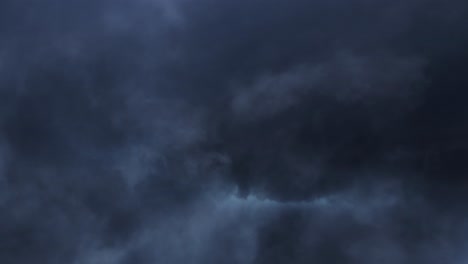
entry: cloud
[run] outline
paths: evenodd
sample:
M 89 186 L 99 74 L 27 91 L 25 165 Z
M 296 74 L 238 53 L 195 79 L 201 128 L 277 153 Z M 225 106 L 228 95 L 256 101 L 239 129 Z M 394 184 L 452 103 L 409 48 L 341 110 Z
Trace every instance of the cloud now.
M 428 0 L 396 1 L 210 1 L 106 1 L 5 1 L 0 2 L 0 239 L 0 263 L 72 263 L 79 264 L 174 263 L 460 263 L 465 259 L 466 216 L 464 208 L 466 181 L 466 84 L 467 4 L 462 1 L 447 2 Z
M 367 57 L 338 54 L 327 61 L 309 66 L 303 66 L 275 75 L 266 75 L 261 77 L 248 87 L 235 89 L 236 93 L 233 99 L 232 105 L 235 115 L 242 115 L 242 119 L 251 119 L 255 120 L 259 118 L 273 116 L 303 102 L 304 98 L 311 97 L 324 98 L 325 100 L 330 97 L 341 103 L 354 102 L 362 104 L 392 103 L 404 107 L 415 102 L 409 101 L 420 93 L 417 86 L 424 80 L 422 71 L 423 65 L 420 61 L 409 58 L 399 58 L 388 56 L 371 56 Z

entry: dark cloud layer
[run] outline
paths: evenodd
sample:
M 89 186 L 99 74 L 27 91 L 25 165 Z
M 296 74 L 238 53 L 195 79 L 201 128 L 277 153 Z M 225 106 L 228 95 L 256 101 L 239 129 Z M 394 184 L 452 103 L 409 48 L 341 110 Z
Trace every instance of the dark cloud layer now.
M 0 264 L 38 263 L 107 264 L 152 263 L 392 263 L 466 263 L 468 226 L 465 207 L 467 199 L 468 126 L 467 87 L 468 4 L 463 1 L 420 0 L 402 1 L 377 0 L 291 1 L 138 0 L 134 1 L 83 0 L 3 1 L 0 6 Z

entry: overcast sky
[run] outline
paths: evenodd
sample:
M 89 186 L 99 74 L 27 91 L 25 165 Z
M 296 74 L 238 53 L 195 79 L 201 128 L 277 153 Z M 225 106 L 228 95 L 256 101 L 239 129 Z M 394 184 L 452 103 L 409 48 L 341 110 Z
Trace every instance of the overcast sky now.
M 50 0 L 0 0 L 0 264 L 411 264 L 468 264 L 468 1 L 462 0 Z

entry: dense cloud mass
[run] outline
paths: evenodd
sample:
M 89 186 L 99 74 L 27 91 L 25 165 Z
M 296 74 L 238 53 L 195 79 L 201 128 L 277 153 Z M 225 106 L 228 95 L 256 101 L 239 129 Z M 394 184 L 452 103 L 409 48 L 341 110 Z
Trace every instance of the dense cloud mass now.
M 216 263 L 237 264 L 314 263 L 321 264 L 460 264 L 468 262 L 468 178 L 468 89 L 468 2 L 461 0 L 269 0 L 118 0 L 1 0 L 0 5 L 0 264 L 149 264 Z

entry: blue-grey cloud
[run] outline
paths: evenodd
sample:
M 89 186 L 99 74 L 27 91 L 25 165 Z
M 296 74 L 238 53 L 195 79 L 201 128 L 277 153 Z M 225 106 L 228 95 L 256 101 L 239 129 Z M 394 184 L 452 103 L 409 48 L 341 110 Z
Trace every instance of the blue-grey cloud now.
M 0 2 L 0 263 L 65 263 L 84 264 L 171 263 L 463 263 L 466 259 L 466 193 L 467 129 L 466 84 L 468 5 L 462 1 L 417 0 L 405 1 L 304 1 L 232 1 L 194 0 L 78 1 L 74 0 L 14 1 Z

